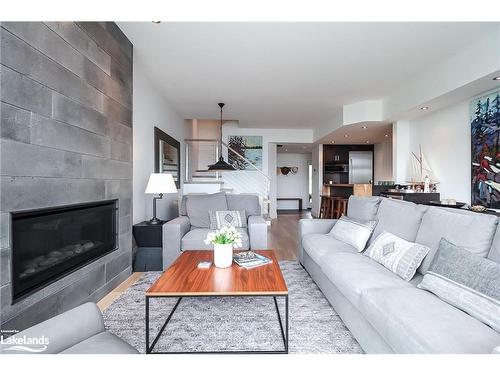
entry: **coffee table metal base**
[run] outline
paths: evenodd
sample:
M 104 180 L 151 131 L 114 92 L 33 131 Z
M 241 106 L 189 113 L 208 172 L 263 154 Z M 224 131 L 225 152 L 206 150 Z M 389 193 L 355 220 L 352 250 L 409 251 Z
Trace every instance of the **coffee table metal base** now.
M 146 354 L 288 354 L 289 322 L 289 312 L 288 295 L 267 295 L 252 295 L 252 297 L 273 297 L 281 332 L 284 348 L 283 350 L 272 351 L 264 350 L 249 351 L 243 350 L 217 351 L 202 351 L 170 352 L 153 351 L 154 348 L 180 303 L 183 297 L 201 297 L 198 295 L 184 295 L 180 297 L 176 296 L 146 296 L 145 310 L 146 316 L 145 320 L 146 326 Z M 149 328 L 150 321 L 149 316 L 149 307 L 150 299 L 154 298 L 178 298 L 178 299 L 172 310 L 150 345 Z M 283 297 L 285 301 L 285 324 L 284 326 L 279 309 L 277 297 Z M 211 297 L 248 297 L 248 295 L 211 295 Z

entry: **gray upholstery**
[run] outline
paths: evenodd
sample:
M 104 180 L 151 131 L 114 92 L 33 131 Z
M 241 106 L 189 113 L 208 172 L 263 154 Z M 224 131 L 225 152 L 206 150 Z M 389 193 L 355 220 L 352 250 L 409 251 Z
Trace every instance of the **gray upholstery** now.
M 303 259 L 303 265 L 331 304 L 337 313 L 341 316 L 342 320 L 357 340 L 364 350 L 368 353 L 392 353 L 393 351 L 371 325 L 361 314 L 359 310 L 350 303 L 339 290 L 325 275 L 317 263 L 312 260 L 306 252 L 304 252 Z
M 381 202 L 378 209 L 377 216 L 378 223 L 370 240 L 370 244 L 379 234 L 381 234 L 384 230 L 404 239 L 411 242 L 415 242 L 416 235 L 422 219 L 423 215 L 427 209 L 427 206 L 417 205 L 411 202 L 404 201 L 386 198 L 382 198 Z
M 500 263 L 500 226 L 497 226 L 493 240 L 488 256 L 488 258 L 498 263 Z
M 213 230 L 206 228 L 193 228 L 181 239 L 181 247 L 182 251 L 187 250 L 213 250 L 213 245 L 204 243 L 208 233 Z M 237 231 L 241 233 L 242 237 L 242 246 L 239 250 L 249 250 L 249 238 L 247 233 L 246 228 L 236 228 Z
M 309 273 L 365 351 L 372 353 L 495 353 L 500 347 L 500 334 L 471 316 L 441 300 L 437 296 L 415 287 L 423 280 L 423 275 L 418 273 L 408 283 L 389 270 L 362 254 L 347 251 L 338 244 L 328 240 L 325 235 L 334 226 L 335 220 L 310 220 L 304 219 L 299 222 L 298 256 L 301 263 Z M 476 250 L 484 256 L 485 249 L 489 249 L 489 258 L 498 262 L 500 255 L 500 229 L 496 233 L 493 241 L 492 224 L 495 230 L 496 217 L 490 216 L 485 219 L 485 215 L 442 210 L 454 216 L 451 224 L 440 222 L 432 221 L 432 225 L 424 225 L 425 231 L 420 229 L 423 224 L 422 218 L 429 207 L 394 200 L 382 199 L 377 212 L 379 231 L 386 230 L 414 243 L 418 233 L 424 245 L 436 235 L 448 234 L 464 243 L 478 239 Z M 351 208 L 358 216 L 374 210 L 369 200 L 352 199 L 356 202 Z M 368 204 L 364 212 L 362 204 Z M 462 220 L 468 224 L 463 225 Z
M 128 354 L 137 352 L 134 348 L 117 337 L 112 334 L 105 331 L 103 319 L 100 311 L 96 304 L 88 302 L 36 325 L 14 335 L 14 337 L 37 337 L 44 336 L 50 340 L 46 350 L 40 353 L 45 354 L 52 354 L 64 352 L 79 353 L 97 353 L 119 354 L 123 353 Z M 11 353 L 27 354 L 23 351 L 7 351 Z
M 163 225 L 163 250 L 162 254 L 163 258 L 163 267 L 164 271 L 180 254 L 181 250 L 181 241 L 184 236 L 189 232 L 191 225 L 188 216 L 179 216 Z
M 249 247 L 251 243 L 251 248 L 255 250 L 263 250 L 268 249 L 267 236 L 267 232 L 268 228 L 267 223 L 262 216 L 253 215 L 248 217 L 248 225 L 249 243 Z
M 261 216 L 261 208 L 259 199 L 258 195 L 252 194 L 226 194 L 227 205 L 229 210 L 245 210 L 247 216 Z
M 209 230 L 210 224 L 209 210 L 245 210 L 248 217 L 247 228 L 237 228 L 242 232 L 243 249 L 268 249 L 268 229 L 266 221 L 260 215 L 261 210 L 259 196 L 250 194 L 227 194 L 223 192 L 214 194 L 191 194 L 182 197 L 179 212 L 194 215 L 194 223 L 190 215 L 182 215 L 168 222 L 163 225 L 163 269 L 168 268 L 173 261 L 178 257 L 182 250 L 191 250 L 212 249 L 214 245 L 206 245 L 204 241 Z
M 302 245 L 306 253 L 318 264 L 322 264 L 321 258 L 326 255 L 330 253 L 339 252 L 346 252 L 355 253 L 358 251 L 350 245 L 340 241 L 336 239 L 332 236 L 327 234 L 319 234 L 311 233 L 313 234 L 308 234 L 302 237 Z
M 380 264 L 365 256 L 359 254 L 345 253 L 332 253 L 323 257 L 320 266 L 327 278 L 341 290 L 344 295 L 354 306 L 358 307 L 359 301 L 362 293 L 370 289 L 391 288 L 398 288 L 413 287 L 398 276 Z
M 417 235 L 416 242 L 427 246 L 431 249 L 418 271 L 423 274 L 428 270 L 438 248 L 442 237 L 453 243 L 454 245 L 467 248 L 479 256 L 486 257 L 489 252 L 498 221 L 497 217 L 493 215 L 477 214 L 464 214 L 457 210 L 451 211 L 434 207 L 430 207 L 423 217 L 422 222 Z
M 380 197 L 359 197 L 352 195 L 354 196 L 349 197 L 347 213 L 347 216 L 354 219 L 365 221 L 376 220 L 379 206 L 381 199 Z
M 320 234 L 328 234 L 336 222 L 336 220 L 332 219 L 299 219 L 298 238 L 298 258 L 300 263 L 304 262 L 303 261 L 303 256 L 304 250 L 302 240 L 306 235 L 315 233 Z
M 369 289 L 363 293 L 360 302 L 360 309 L 363 315 L 372 325 L 396 353 L 491 353 L 494 347 L 500 344 L 500 335 L 482 323 L 463 312 L 451 306 L 437 298 L 430 293 L 416 288 L 386 289 Z
M 219 193 L 198 195 L 189 195 L 186 201 L 186 212 L 192 226 L 200 228 L 210 228 L 210 220 L 209 211 L 222 211 L 228 209 L 225 193 L 220 191 Z
M 102 332 L 87 339 L 61 352 L 61 354 L 137 354 L 137 350 L 113 334 L 108 332 Z

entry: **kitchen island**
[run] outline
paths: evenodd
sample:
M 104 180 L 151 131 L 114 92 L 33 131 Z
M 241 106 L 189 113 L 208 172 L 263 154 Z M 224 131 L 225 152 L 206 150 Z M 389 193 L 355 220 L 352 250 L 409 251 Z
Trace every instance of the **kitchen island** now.
M 331 184 L 327 183 L 329 184 L 324 184 L 323 189 L 323 194 L 328 196 L 343 197 L 349 198 L 351 195 L 360 196 L 372 196 L 372 184 L 367 183 L 357 184 L 337 184 L 333 183 Z

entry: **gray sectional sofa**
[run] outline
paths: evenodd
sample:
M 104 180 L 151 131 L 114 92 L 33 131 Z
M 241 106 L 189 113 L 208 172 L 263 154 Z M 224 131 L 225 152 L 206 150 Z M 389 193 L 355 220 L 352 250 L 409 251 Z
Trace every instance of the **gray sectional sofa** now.
M 483 257 L 500 263 L 500 230 L 497 216 L 413 204 L 409 202 L 377 197 L 362 198 L 350 197 L 347 215 L 353 218 L 378 221 L 369 243 L 385 230 L 407 240 L 429 246 L 431 250 L 411 281 L 407 282 L 378 263 L 347 245 L 328 235 L 336 220 L 302 219 L 299 224 L 299 260 L 336 310 L 362 347 L 368 353 L 500 353 L 500 334 L 491 328 L 462 311 L 448 304 L 429 292 L 416 287 L 429 267 L 436 252 L 440 239 L 444 237 L 456 245 L 464 247 Z
M 242 250 L 254 249 L 252 250 L 267 249 L 267 224 L 261 214 L 261 208 L 259 196 L 254 194 L 228 194 L 224 192 L 212 194 L 191 194 L 183 196 L 179 209 L 179 216 L 163 225 L 163 269 L 167 268 L 184 250 L 212 250 L 214 245 L 206 245 L 204 241 L 210 229 L 209 211 L 228 210 L 244 210 L 247 217 L 247 228 L 238 228 L 242 236 Z

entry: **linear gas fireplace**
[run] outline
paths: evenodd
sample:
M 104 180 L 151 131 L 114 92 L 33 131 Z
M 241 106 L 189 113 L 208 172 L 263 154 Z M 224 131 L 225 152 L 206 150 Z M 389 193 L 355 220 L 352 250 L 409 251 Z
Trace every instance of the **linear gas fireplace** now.
M 112 200 L 30 211 L 16 212 L 11 214 L 12 224 L 12 280 L 13 302 L 18 300 L 114 250 L 117 248 L 117 200 Z

